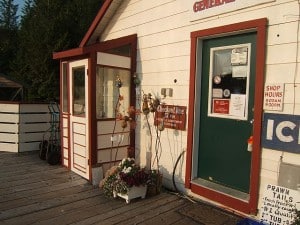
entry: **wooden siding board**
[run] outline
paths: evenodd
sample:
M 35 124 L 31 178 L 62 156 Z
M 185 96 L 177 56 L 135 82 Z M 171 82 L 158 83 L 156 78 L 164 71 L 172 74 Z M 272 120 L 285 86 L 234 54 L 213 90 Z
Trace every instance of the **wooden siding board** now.
M 98 121 L 97 124 L 97 134 L 112 134 L 114 131 L 114 133 L 129 132 L 129 126 L 124 129 L 121 126 L 122 121 L 121 120 L 117 120 L 115 125 L 115 121 Z
M 18 113 L 19 111 L 19 104 L 10 104 L 0 103 L 0 113 Z
M 12 152 L 17 153 L 18 151 L 18 144 L 16 143 L 1 143 L 0 141 L 0 152 L 3 151 L 8 152 Z
M 0 142 L 4 142 L 17 143 L 19 140 L 19 135 L 15 133 L 0 133 Z
M 111 161 L 117 161 L 122 160 L 122 159 L 127 157 L 127 147 L 121 147 L 117 148 L 108 149 L 98 150 L 97 153 L 97 163 L 108 163 Z
M 164 73 L 175 71 L 180 71 L 184 70 L 188 71 L 189 69 L 189 55 L 185 56 L 183 56 L 168 58 L 159 59 L 155 59 L 147 61 L 142 62 L 138 62 L 137 67 L 137 72 L 140 73 L 153 73 L 166 72 Z
M 0 123 L 0 133 L 17 133 L 19 132 L 18 128 L 19 130 L 19 125 L 17 124 L 8 124 Z
M 24 124 L 20 125 L 19 130 L 20 128 L 19 132 L 22 133 L 38 132 L 42 133 L 45 132 L 50 131 L 51 124 L 49 123 L 32 123 L 30 124 Z
M 26 142 L 31 142 L 35 141 L 39 142 L 40 140 L 40 143 L 43 139 L 43 137 L 45 133 L 43 132 L 41 133 L 20 133 L 19 136 L 19 143 Z
M 0 116 L 0 121 L 3 123 L 19 123 L 19 115 L 17 114 L 11 114 L 1 113 Z
M 22 124 L 23 123 L 38 123 L 43 122 L 47 121 L 45 122 L 50 122 L 51 120 L 51 118 L 49 114 L 33 114 L 30 113 L 26 114 L 21 114 L 19 115 L 20 119 L 20 123 Z
M 129 139 L 130 141 L 129 134 L 130 133 L 124 133 L 120 134 L 115 134 L 116 140 L 112 142 L 111 139 L 112 135 L 111 134 L 105 135 L 101 135 L 97 137 L 97 147 L 98 149 L 103 148 L 107 148 L 120 146 L 129 145 Z M 123 139 L 123 141 L 119 141 L 119 137 L 120 139 L 122 135 L 124 136 Z
M 23 113 L 47 113 L 48 115 L 49 111 L 48 104 L 20 104 L 20 111 L 21 115 Z
M 286 83 L 293 83 L 295 78 L 294 75 L 295 71 L 296 63 L 284 63 L 286 64 L 279 63 L 281 64 L 276 64 L 266 65 L 266 74 L 268 74 L 271 76 L 267 76 L 265 82 L 268 83 L 279 83 L 277 82 Z M 297 66 L 300 67 L 300 63 L 297 63 Z M 300 83 L 298 82 L 296 81 L 296 83 Z
M 39 151 L 39 147 L 40 141 L 36 141 L 38 142 L 21 143 L 19 143 L 19 152 L 24 152 L 35 151 Z

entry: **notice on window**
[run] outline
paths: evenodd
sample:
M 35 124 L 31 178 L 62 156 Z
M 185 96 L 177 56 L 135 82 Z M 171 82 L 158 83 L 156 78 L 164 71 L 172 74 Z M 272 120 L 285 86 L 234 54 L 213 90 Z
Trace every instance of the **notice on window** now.
M 245 115 L 246 99 L 246 95 L 236 94 L 231 94 L 230 101 L 230 115 L 241 117 L 244 117 Z
M 261 207 L 259 211 L 260 217 L 260 221 L 264 223 L 270 224 L 274 224 L 287 225 L 291 224 L 296 214 L 295 211 L 297 207 L 297 204 L 300 200 L 300 192 L 283 187 L 269 184 L 267 184 L 264 189 Z
M 248 49 L 247 47 L 244 47 L 240 48 L 236 48 L 232 50 L 231 57 L 231 64 L 234 65 L 246 65 L 248 60 Z
M 232 69 L 232 77 L 235 78 L 240 77 L 247 78 L 248 71 L 248 67 L 246 66 L 233 66 Z
M 229 114 L 229 101 L 230 103 L 229 99 L 214 99 L 213 102 L 213 113 L 225 114 Z

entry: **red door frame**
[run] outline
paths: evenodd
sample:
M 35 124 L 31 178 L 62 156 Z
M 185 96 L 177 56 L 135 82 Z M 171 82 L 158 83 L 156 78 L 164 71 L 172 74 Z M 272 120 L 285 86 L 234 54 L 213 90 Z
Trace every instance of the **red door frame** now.
M 223 204 L 225 206 L 247 214 L 256 214 L 257 212 L 258 195 L 259 187 L 260 165 L 261 147 L 260 142 L 262 114 L 263 110 L 263 87 L 264 83 L 265 61 L 266 33 L 267 21 L 266 17 L 261 19 L 254 20 L 223 26 L 197 31 L 191 33 L 191 47 L 190 70 L 189 104 L 189 111 L 187 147 L 186 169 L 185 182 L 185 187 L 190 189 L 194 193 L 216 202 Z M 251 165 L 250 184 L 250 197 L 249 201 L 244 201 L 222 193 L 214 191 L 203 186 L 192 183 L 192 162 L 193 154 L 194 130 L 195 91 L 196 70 L 197 40 L 200 39 L 207 39 L 218 36 L 228 36 L 233 34 L 242 33 L 253 32 L 254 30 L 257 34 L 257 43 L 256 70 L 255 105 L 253 131 L 253 145 Z

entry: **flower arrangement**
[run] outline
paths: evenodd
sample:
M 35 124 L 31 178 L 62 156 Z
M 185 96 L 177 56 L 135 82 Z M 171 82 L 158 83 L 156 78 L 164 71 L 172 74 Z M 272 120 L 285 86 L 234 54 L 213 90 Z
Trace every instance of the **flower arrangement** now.
M 145 168 L 142 168 L 136 164 L 135 163 L 135 159 L 133 158 L 124 158 L 116 168 L 116 166 L 112 167 L 109 171 L 107 171 L 105 178 L 100 182 L 100 186 L 103 190 L 105 195 L 111 197 L 113 196 L 113 191 L 116 191 L 117 193 L 126 194 L 132 186 L 143 186 L 147 185 L 149 175 Z

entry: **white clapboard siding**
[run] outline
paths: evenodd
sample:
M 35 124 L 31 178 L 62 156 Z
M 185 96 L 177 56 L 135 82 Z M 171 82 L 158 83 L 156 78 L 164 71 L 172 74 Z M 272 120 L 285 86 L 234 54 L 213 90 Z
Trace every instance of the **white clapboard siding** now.
M 130 0 L 120 6 L 101 35 L 100 41 L 110 40 L 137 33 L 138 38 L 137 61 L 137 73 L 141 78 L 141 89 L 145 93 L 159 94 L 162 87 L 173 88 L 173 97 L 164 99 L 166 103 L 177 105 L 187 105 L 189 98 L 190 52 L 191 32 L 262 18 L 267 18 L 268 22 L 267 26 L 265 83 L 282 83 L 287 85 L 285 91 L 284 108 L 282 112 L 277 113 L 300 115 L 300 105 L 299 101 L 300 91 L 300 74 L 295 74 L 297 65 L 300 69 L 299 61 L 300 51 L 297 52 L 298 36 L 297 32 L 299 19 L 299 10 L 298 1 L 288 0 L 277 0 L 266 4 L 262 4 L 207 18 L 191 21 L 187 0 L 164 0 L 160 1 Z M 172 171 L 176 158 L 186 146 L 186 131 L 174 132 L 170 130 L 162 131 L 161 145 L 163 150 L 160 161 L 163 167 L 168 171 Z M 282 152 L 262 148 L 262 161 L 260 175 L 260 200 L 265 184 L 277 184 L 279 163 Z M 142 160 L 146 158 L 146 154 L 150 145 L 150 135 L 146 132 L 142 114 L 141 119 L 141 125 L 135 130 L 136 134 L 136 150 Z M 104 142 L 106 146 L 111 146 L 110 137 L 112 127 L 103 126 L 98 123 L 98 149 Z M 283 160 L 289 163 L 300 165 L 300 156 L 284 152 Z M 185 160 L 182 160 L 181 167 L 178 172 L 178 180 L 185 180 Z M 103 162 L 107 157 L 109 150 L 100 149 L 98 153 L 98 162 Z M 102 165 L 104 171 L 110 167 L 112 163 L 107 163 Z M 261 201 L 257 207 L 261 209 Z M 174 83 L 175 78 L 178 82 Z
M 50 122 L 51 120 L 51 118 L 49 114 L 42 113 L 40 114 L 32 113 L 34 114 L 27 113 L 25 114 L 20 114 L 20 121 L 21 125 L 23 123 L 33 123 Z
M 107 149 L 99 150 L 97 153 L 97 163 L 107 163 L 111 161 L 117 161 L 122 160 L 122 159 L 127 157 L 127 147 L 118 147 L 120 148 Z
M 124 132 L 128 132 L 130 130 L 129 123 L 128 125 L 124 130 L 121 126 L 122 121 L 118 120 L 117 120 L 115 125 L 115 121 L 98 121 L 97 124 L 97 134 L 108 134 Z
M 1 151 L 4 152 L 18 152 L 19 144 L 17 143 L 4 143 L 0 142 L 0 153 Z
M 119 134 L 115 134 L 114 136 L 116 139 L 112 141 L 112 136 L 111 134 L 103 135 L 98 136 L 97 141 L 97 149 L 100 149 L 114 147 L 120 146 L 129 145 L 129 133 L 117 133 Z M 120 140 L 123 139 L 122 141 Z
M 39 144 L 44 140 L 48 140 L 50 135 L 51 121 L 51 115 L 49 111 L 48 104 L 39 104 L 5 103 L 1 103 L 0 106 L 0 151 L 19 152 L 34 151 L 39 150 Z M 53 122 L 53 126 L 56 124 L 57 131 L 59 122 L 56 118 Z
M 20 126 L 19 131 L 21 133 L 39 132 L 44 132 L 52 130 L 50 129 L 51 125 L 49 122 L 45 122 L 43 123 L 25 123 L 21 125 L 23 126 Z
M 18 133 L 19 129 L 19 125 L 17 123 L 11 124 L 1 123 L 0 126 L 0 133 L 4 133 L 2 132 L 9 133 Z
M 36 142 L 30 142 L 28 143 L 24 142 L 26 143 L 19 142 L 19 152 L 25 152 L 34 151 L 38 151 L 39 149 L 39 147 L 40 141 Z
M 48 104 L 21 104 L 20 107 L 20 113 L 31 113 L 29 114 L 36 113 L 44 113 L 48 114 L 49 113 L 49 109 Z
M 19 123 L 19 114 L 1 113 L 0 114 L 0 122 L 3 123 Z M 17 111 L 16 113 L 18 113 Z
M 0 142 L 4 142 L 17 143 L 19 142 L 19 137 L 18 133 L 0 133 Z
M 18 113 L 19 111 L 19 104 L 2 104 L 1 102 L 0 107 L 1 105 L 0 109 L 0 113 Z

